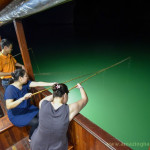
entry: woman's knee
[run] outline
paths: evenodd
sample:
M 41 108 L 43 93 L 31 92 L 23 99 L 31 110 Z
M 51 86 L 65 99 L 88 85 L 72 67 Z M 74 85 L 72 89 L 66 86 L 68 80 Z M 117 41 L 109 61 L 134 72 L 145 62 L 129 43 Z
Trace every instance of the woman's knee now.
M 30 121 L 29 125 L 34 126 L 38 126 L 38 121 L 39 123 L 38 118 L 34 118 Z

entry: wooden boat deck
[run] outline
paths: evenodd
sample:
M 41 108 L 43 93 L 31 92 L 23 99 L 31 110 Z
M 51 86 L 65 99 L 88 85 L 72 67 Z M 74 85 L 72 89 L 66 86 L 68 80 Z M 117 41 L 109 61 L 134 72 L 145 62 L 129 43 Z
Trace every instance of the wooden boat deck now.
M 28 137 L 26 137 L 24 138 L 15 144 L 5 150 L 30 150 L 30 143 L 28 141 Z

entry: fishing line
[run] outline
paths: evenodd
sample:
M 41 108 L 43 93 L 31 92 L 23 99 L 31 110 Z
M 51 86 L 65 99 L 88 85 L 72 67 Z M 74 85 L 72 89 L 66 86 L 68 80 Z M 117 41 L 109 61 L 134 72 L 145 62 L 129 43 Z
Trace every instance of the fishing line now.
M 35 55 L 32 49 L 33 48 L 30 48 L 27 50 L 32 52 L 32 55 L 36 66 L 39 73 L 40 75 L 40 70 L 38 65 L 36 59 Z M 20 53 L 17 54 L 12 57 L 16 57 L 22 54 Z
M 40 70 L 38 65 L 36 59 L 35 55 L 32 49 L 31 48 L 32 55 L 34 59 L 38 72 L 40 73 Z

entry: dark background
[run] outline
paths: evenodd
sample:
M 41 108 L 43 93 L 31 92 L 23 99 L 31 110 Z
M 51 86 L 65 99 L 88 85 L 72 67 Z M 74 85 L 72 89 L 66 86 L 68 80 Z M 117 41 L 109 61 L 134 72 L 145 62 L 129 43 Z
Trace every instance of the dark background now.
M 37 39 L 40 39 L 42 41 L 48 38 L 55 40 L 60 40 L 63 38 L 69 39 L 70 37 L 78 39 L 103 40 L 114 40 L 143 41 L 149 41 L 150 37 L 150 11 L 148 3 L 141 0 L 136 2 L 130 1 L 96 1 L 75 0 L 58 6 L 23 19 L 23 24 L 28 44 L 30 47 L 30 43 L 36 42 Z M 9 23 L 1 27 L 0 28 L 0 34 L 3 38 L 7 38 L 15 43 L 17 42 L 14 28 L 13 23 Z

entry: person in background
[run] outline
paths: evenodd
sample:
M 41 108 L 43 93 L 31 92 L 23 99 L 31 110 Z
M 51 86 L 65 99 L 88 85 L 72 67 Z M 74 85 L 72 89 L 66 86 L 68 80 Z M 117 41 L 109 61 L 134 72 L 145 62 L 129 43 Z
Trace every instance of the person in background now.
M 11 42 L 6 39 L 2 39 L 1 44 L 2 52 L 0 54 L 0 76 L 2 80 L 2 85 L 4 88 L 5 89 L 7 88 L 10 83 L 12 77 L 11 74 L 13 72 L 16 70 L 16 66 L 18 67 L 22 67 L 20 68 L 25 69 L 24 65 L 22 65 L 15 60 L 15 58 L 13 58 L 12 54 L 11 56 L 12 46 L 13 46 Z
M 54 83 L 42 82 L 28 81 L 28 76 L 25 70 L 21 69 L 16 69 L 14 73 L 11 73 L 12 77 L 13 77 L 14 83 L 10 84 L 5 91 L 4 98 L 6 101 L 6 107 L 8 110 L 8 116 L 10 121 L 16 126 L 20 127 L 27 126 L 31 126 L 29 136 L 29 142 L 32 134 L 38 125 L 38 115 L 39 109 L 35 106 L 30 104 L 30 98 L 32 95 L 32 93 L 29 93 L 29 89 L 32 87 L 41 86 L 52 86 L 57 83 L 55 81 Z
M 81 95 L 81 99 L 78 101 L 74 103 L 70 104 L 66 104 L 68 100 L 68 94 L 69 92 L 67 86 L 64 84 L 55 84 L 53 87 L 53 95 L 48 96 L 41 100 L 39 104 L 39 109 L 40 107 L 39 114 L 39 125 L 35 131 L 34 132 L 31 138 L 31 150 L 66 150 L 68 149 L 68 145 L 67 132 L 69 123 L 74 117 L 74 116 L 78 114 L 83 107 L 87 104 L 88 100 L 88 98 L 85 91 L 81 85 L 77 83 L 77 87 L 80 91 Z

